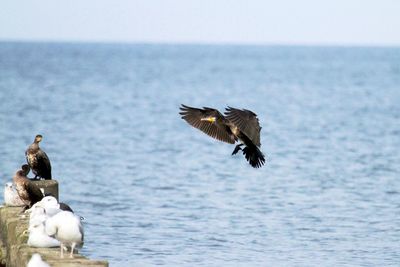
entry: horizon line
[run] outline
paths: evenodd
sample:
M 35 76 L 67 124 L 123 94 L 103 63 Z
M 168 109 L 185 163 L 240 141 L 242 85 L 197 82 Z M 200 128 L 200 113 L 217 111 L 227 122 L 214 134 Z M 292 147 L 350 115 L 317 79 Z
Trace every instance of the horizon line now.
M 95 39 L 91 40 L 87 39 L 86 40 L 78 39 L 45 39 L 35 38 L 31 39 L 27 38 L 21 38 L 17 39 L 9 38 L 0 38 L 0 43 L 45 43 L 83 44 L 128 45 L 178 45 L 209 46 L 278 46 L 287 47 L 291 46 L 300 47 L 349 47 L 372 48 L 400 48 L 400 44 L 370 43 L 340 43 L 318 42 L 245 42 L 225 41 L 221 42 L 211 41 L 174 41 L 152 40 L 136 40 L 138 41 L 130 40 L 107 40 Z

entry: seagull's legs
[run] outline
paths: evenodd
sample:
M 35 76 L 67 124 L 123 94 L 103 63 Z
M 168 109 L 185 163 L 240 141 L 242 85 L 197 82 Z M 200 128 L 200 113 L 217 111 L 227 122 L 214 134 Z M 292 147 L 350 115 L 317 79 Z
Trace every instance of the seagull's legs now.
M 242 144 L 238 144 L 240 145 L 237 145 L 232 153 L 232 155 L 238 154 L 237 153 L 238 151 L 243 149 L 240 147 L 244 145 Z
M 62 242 L 60 242 L 60 258 L 64 258 L 63 252 L 64 246 Z
M 72 241 L 71 248 L 70 258 L 74 258 L 73 255 L 74 249 L 76 245 L 76 244 L 77 243 L 73 242 Z

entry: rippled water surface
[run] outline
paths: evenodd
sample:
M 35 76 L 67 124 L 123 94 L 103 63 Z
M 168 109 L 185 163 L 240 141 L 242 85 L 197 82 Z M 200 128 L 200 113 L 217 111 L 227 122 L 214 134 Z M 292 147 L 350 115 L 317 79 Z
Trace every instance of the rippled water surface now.
M 56 44 L 33 43 L 0 43 L 0 177 L 2 183 L 8 181 L 25 160 L 24 151 L 38 132 L 45 136 L 41 145 L 51 159 L 54 177 L 60 182 L 60 199 L 70 204 L 85 220 L 86 241 L 82 253 L 91 258 L 107 259 L 114 266 L 399 266 L 400 259 L 400 48 L 252 47 L 228 46 Z M 180 103 L 196 106 L 210 106 L 223 110 L 227 105 L 250 109 L 258 114 L 262 128 L 261 134 L 262 150 L 267 157 L 267 164 L 261 169 L 252 169 L 241 155 L 230 156 L 234 146 L 215 141 L 187 124 L 177 115 Z

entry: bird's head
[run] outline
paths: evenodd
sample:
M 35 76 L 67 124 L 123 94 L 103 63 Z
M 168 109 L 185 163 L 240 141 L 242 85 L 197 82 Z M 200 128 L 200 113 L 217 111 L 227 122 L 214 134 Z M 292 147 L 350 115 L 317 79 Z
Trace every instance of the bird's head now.
M 58 202 L 56 198 L 52 196 L 45 196 L 41 201 L 43 204 L 45 208 L 58 208 L 59 206 Z
M 22 171 L 24 175 L 27 175 L 29 173 L 30 169 L 29 165 L 25 164 L 21 166 Z
M 201 121 L 206 121 L 212 123 L 214 123 L 216 121 L 216 117 L 210 116 L 209 117 L 201 118 Z
M 39 135 L 36 135 L 34 142 L 37 143 L 41 142 L 42 138 L 43 138 L 42 135 L 38 134 Z

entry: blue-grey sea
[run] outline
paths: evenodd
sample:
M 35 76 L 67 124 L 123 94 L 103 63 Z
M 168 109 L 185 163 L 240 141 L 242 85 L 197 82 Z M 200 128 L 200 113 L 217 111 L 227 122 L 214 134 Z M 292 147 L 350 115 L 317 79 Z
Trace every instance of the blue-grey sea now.
M 38 133 L 43 135 L 42 147 L 51 159 L 54 178 L 60 182 L 60 200 L 67 203 L 80 215 L 84 217 L 85 243 L 81 253 L 91 258 L 108 260 L 112 266 L 400 266 L 400 48 L 268 46 L 35 43 L 1 42 L 0 48 L 0 180 L 3 185 L 25 161 L 24 151 Z M 216 141 L 183 121 L 178 114 L 181 103 L 197 107 L 208 106 L 224 111 L 227 106 L 250 109 L 258 115 L 261 126 L 261 149 L 268 159 L 261 169 L 253 169 L 240 154 L 231 156 L 234 146 Z

